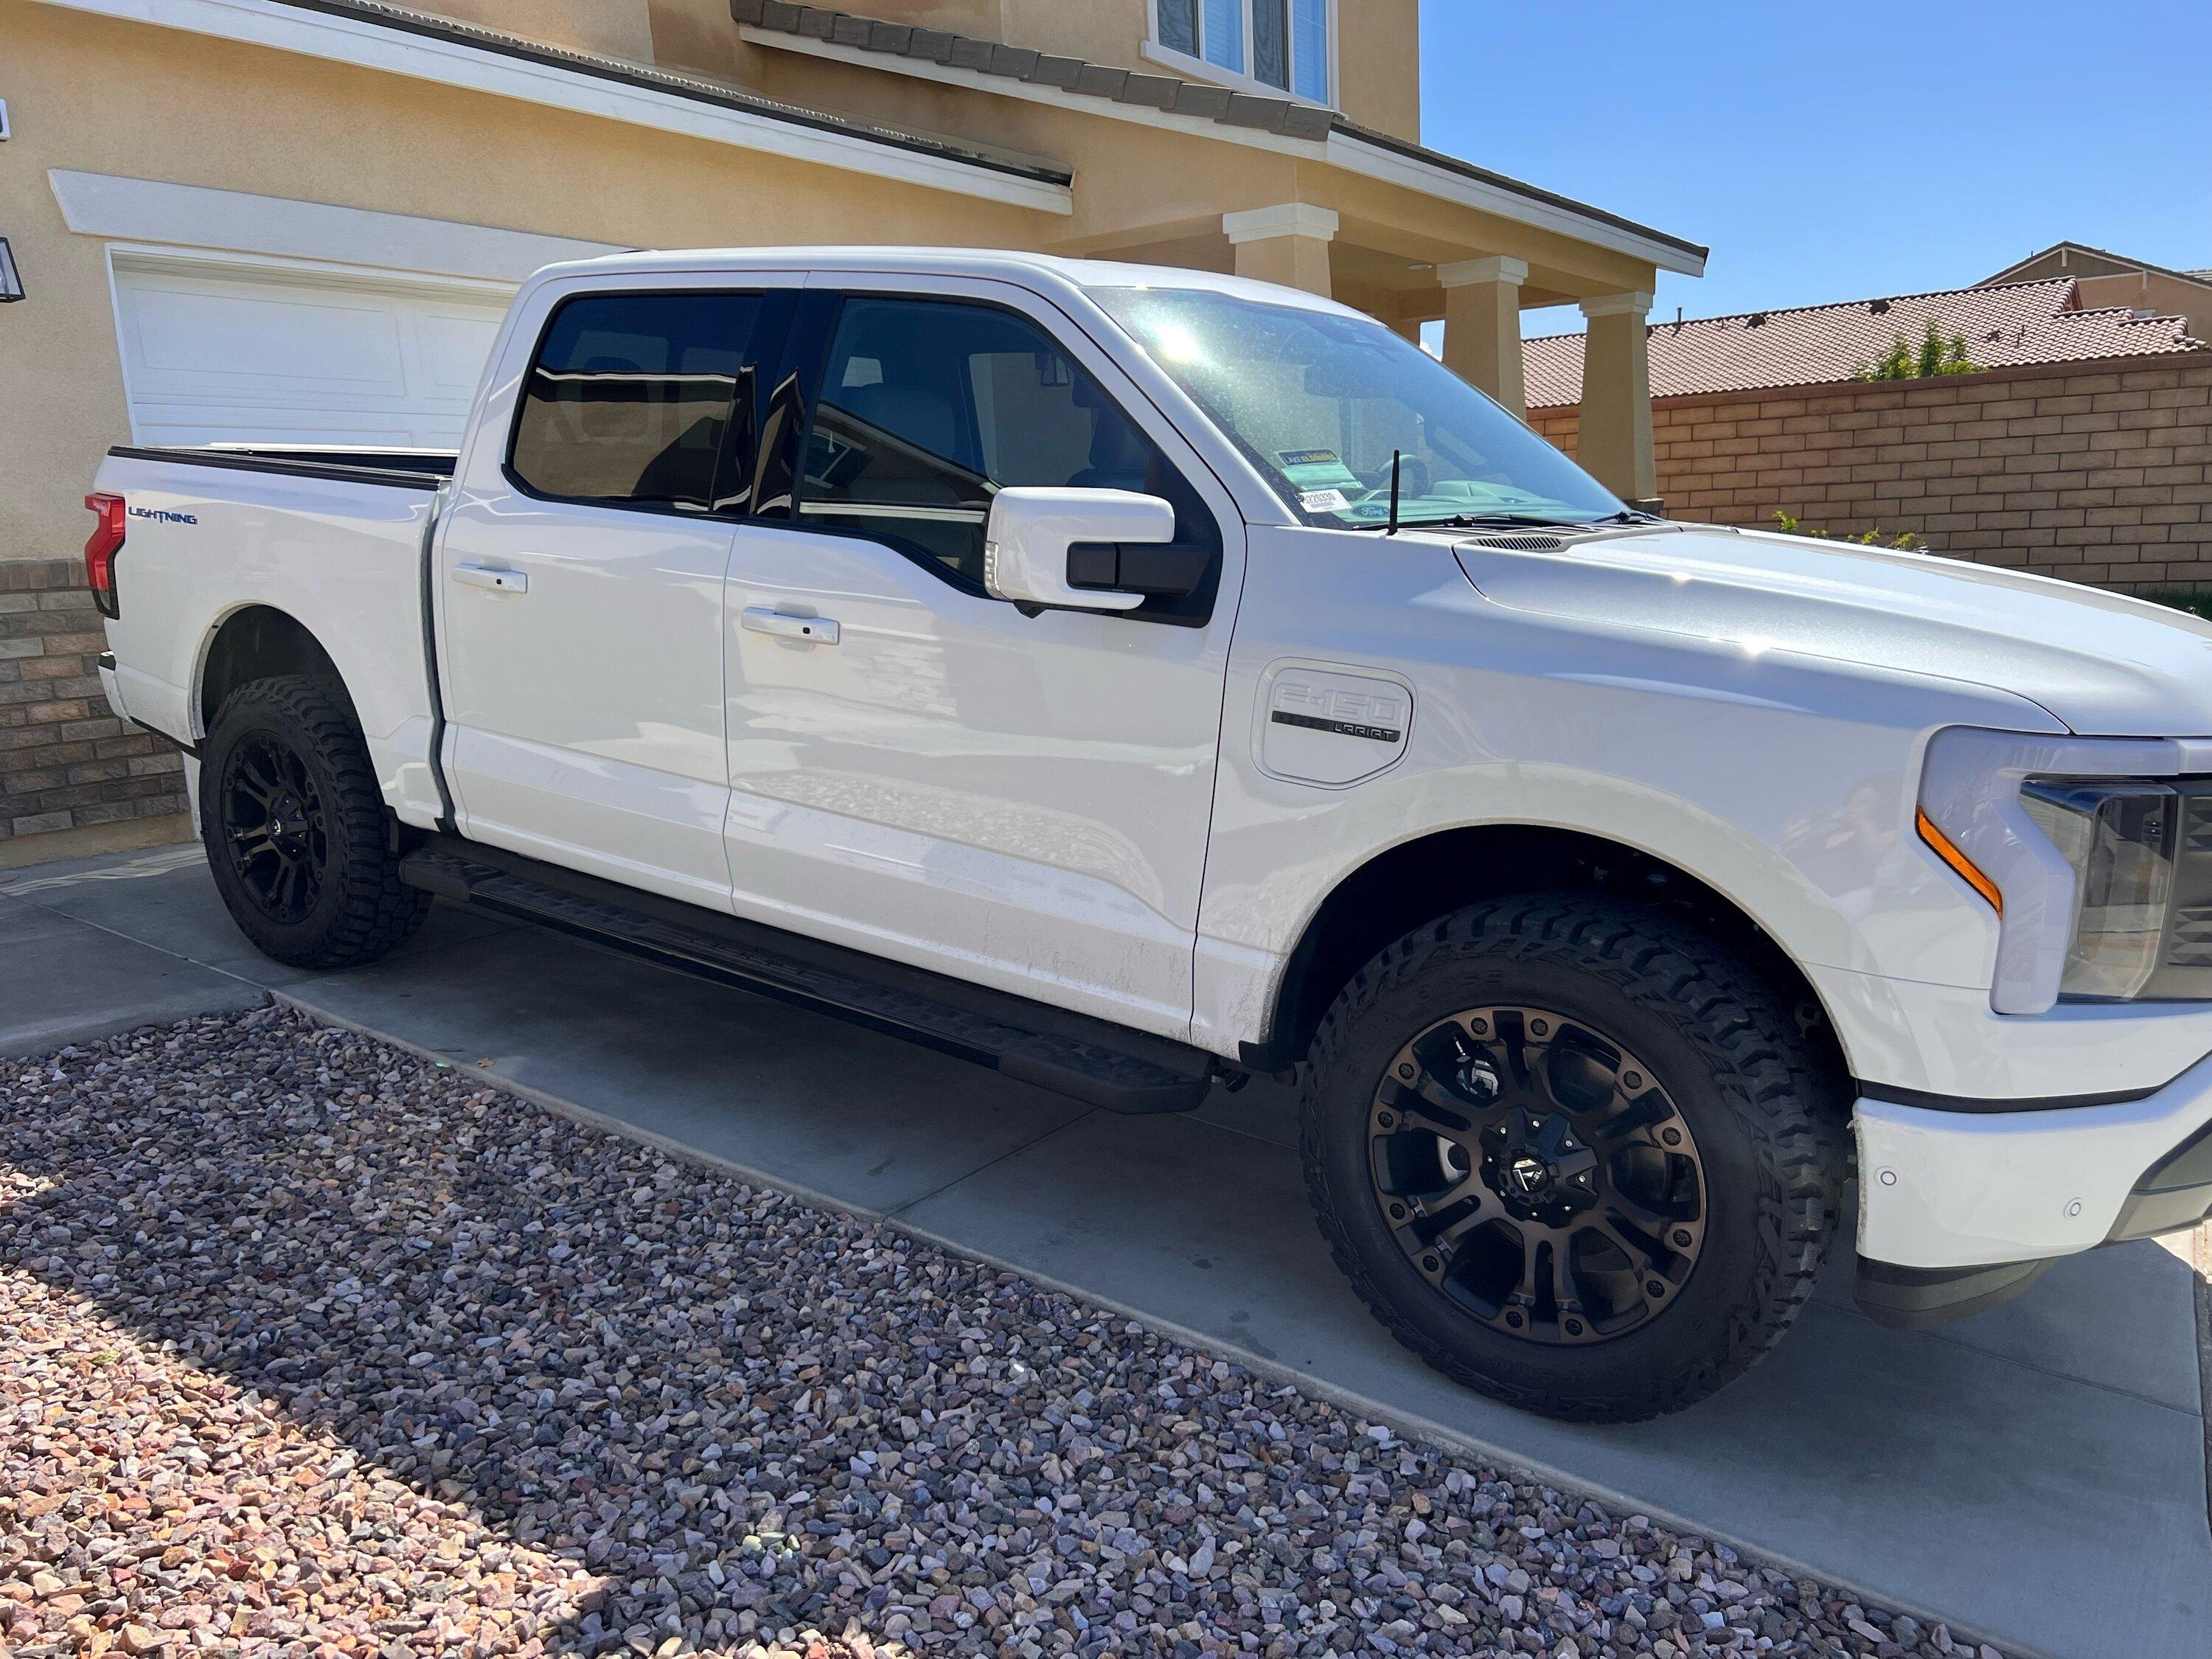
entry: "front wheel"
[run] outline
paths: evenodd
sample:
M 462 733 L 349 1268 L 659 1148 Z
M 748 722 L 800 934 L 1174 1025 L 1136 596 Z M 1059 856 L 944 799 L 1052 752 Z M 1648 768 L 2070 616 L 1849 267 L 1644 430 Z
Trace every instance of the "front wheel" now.
M 240 930 L 264 954 L 289 965 L 329 969 L 374 962 L 418 929 L 429 909 L 429 895 L 403 885 L 371 760 L 350 711 L 326 684 L 306 677 L 279 677 L 253 682 L 232 693 L 219 710 L 204 749 L 200 785 L 203 839 L 219 892 Z
M 1784 1002 L 1748 969 L 1710 940 L 1651 911 L 1572 894 L 1498 901 L 1463 910 L 1399 939 L 1353 978 L 1325 1018 L 1304 1078 L 1304 1158 L 1323 1233 L 1363 1300 L 1400 1340 L 1454 1379 L 1512 1404 L 1571 1420 L 1627 1421 L 1687 1407 L 1737 1377 L 1778 1340 L 1811 1291 L 1835 1223 L 1847 1167 L 1839 1080 L 1816 1060 Z

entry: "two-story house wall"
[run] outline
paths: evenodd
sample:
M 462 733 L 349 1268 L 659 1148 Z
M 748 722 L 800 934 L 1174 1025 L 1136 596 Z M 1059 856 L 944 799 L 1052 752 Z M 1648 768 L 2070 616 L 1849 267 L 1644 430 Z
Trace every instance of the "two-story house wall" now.
M 1443 319 L 1447 361 L 1511 406 L 1522 406 L 1520 308 L 1579 301 L 1592 319 L 1581 458 L 1625 495 L 1654 493 L 1644 322 L 1656 270 L 1698 271 L 1705 251 L 1678 237 L 1421 146 L 1418 0 L 862 0 L 853 12 L 773 0 L 0 0 L 0 220 L 25 297 L 0 309 L 0 589 L 65 584 L 86 527 L 80 501 L 97 457 L 116 441 L 435 446 L 456 440 L 508 294 L 539 264 L 620 248 L 870 242 L 1007 247 L 1232 270 L 1334 295 L 1409 332 Z M 73 600 L 46 593 L 58 643 L 39 660 L 0 653 L 0 838 L 167 809 L 167 785 L 115 777 L 106 741 Z M 77 733 L 28 788 L 4 793 L 9 754 L 48 750 L 34 722 Z

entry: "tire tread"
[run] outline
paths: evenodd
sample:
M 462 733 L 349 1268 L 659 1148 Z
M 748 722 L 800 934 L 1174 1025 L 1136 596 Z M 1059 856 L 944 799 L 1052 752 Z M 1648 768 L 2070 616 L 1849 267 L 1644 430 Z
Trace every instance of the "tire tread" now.
M 341 884 L 337 911 L 320 939 L 306 947 L 289 946 L 270 939 L 253 917 L 232 909 L 241 927 L 264 953 L 288 964 L 331 971 L 377 961 L 411 937 L 422 926 L 432 904 L 430 895 L 400 882 L 398 857 L 389 844 L 385 805 L 357 721 L 339 695 L 323 681 L 307 676 L 283 676 L 252 681 L 232 693 L 216 715 L 209 747 L 210 761 L 228 726 L 260 702 L 295 724 L 334 782 L 333 797 L 326 807 L 329 832 L 343 848 L 331 861 L 331 876 Z M 226 855 L 218 843 L 221 815 L 203 807 L 204 839 L 211 861 Z
M 1850 1157 L 1837 1081 L 1818 1065 L 1782 1000 L 1748 968 L 1714 942 L 1658 913 L 1586 893 L 1520 896 L 1468 907 L 1414 930 L 1386 948 L 1353 975 L 1323 1018 L 1301 1073 L 1303 1162 L 1319 1226 L 1336 1262 L 1375 1318 L 1401 1343 L 1442 1373 L 1508 1403 L 1576 1421 L 1632 1421 L 1686 1407 L 1741 1376 L 1778 1341 L 1812 1294 L 1832 1236 Z M 1480 1371 L 1399 1315 L 1375 1280 L 1332 1201 L 1319 1144 L 1328 1106 L 1319 1082 L 1342 1056 L 1358 1018 L 1443 958 L 1502 954 L 1512 959 L 1561 963 L 1608 979 L 1633 1001 L 1662 1006 L 1678 1023 L 1686 1008 L 1685 1034 L 1723 1067 L 1775 1156 L 1782 1188 L 1758 1194 L 1762 1230 L 1779 1244 L 1779 1259 L 1761 1261 L 1755 1319 L 1730 1319 L 1726 1346 L 1671 1376 L 1656 1378 L 1639 1397 L 1584 1398 L 1526 1389 Z

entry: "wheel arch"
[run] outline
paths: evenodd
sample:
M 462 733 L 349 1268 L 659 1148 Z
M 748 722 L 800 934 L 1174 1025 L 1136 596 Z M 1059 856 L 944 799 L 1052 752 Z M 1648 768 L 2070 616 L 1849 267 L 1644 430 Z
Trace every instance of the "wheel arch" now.
M 1316 908 L 1289 954 L 1273 995 L 1266 1042 L 1246 1047 L 1245 1061 L 1257 1070 L 1285 1070 L 1303 1059 L 1324 1014 L 1353 975 L 1388 944 L 1423 924 L 1485 899 L 1546 890 L 1603 894 L 1685 920 L 1740 955 L 1796 1011 L 1800 1024 L 1843 1075 L 1849 1073 L 1837 1026 L 1814 983 L 1772 934 L 1735 900 L 1685 868 L 1650 853 L 1592 832 L 1540 824 L 1494 823 L 1434 830 L 1382 850 L 1341 879 Z
M 307 626 L 283 609 L 264 604 L 248 604 L 228 612 L 210 632 L 201 654 L 192 707 L 201 737 L 207 736 L 224 701 L 245 684 L 280 675 L 301 675 L 329 684 L 350 712 L 353 703 L 344 679 L 330 652 Z

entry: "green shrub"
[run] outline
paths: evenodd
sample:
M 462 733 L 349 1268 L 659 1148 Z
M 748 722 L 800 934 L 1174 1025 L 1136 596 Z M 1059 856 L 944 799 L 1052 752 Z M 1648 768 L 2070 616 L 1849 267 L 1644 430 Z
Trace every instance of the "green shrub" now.
M 1784 533 L 1826 539 L 1838 539 L 1854 544 L 1889 549 L 1894 550 L 1926 551 L 1927 544 L 1917 534 L 1906 532 L 1887 536 L 1878 528 L 1855 535 L 1832 537 L 1829 532 L 1803 529 L 1800 520 L 1784 511 L 1778 510 L 1772 514 Z
M 2212 592 L 2193 592 L 2177 590 L 2156 590 L 2140 593 L 2135 597 L 2187 612 L 2207 620 L 2212 620 Z
M 1905 334 L 1898 333 L 1889 351 L 1873 365 L 1862 364 L 1855 374 L 1857 380 L 1867 382 L 1906 380 L 1978 372 L 1979 366 L 1972 362 L 1964 336 L 1944 334 L 1932 318 L 1926 323 L 1923 339 L 1916 348 Z

